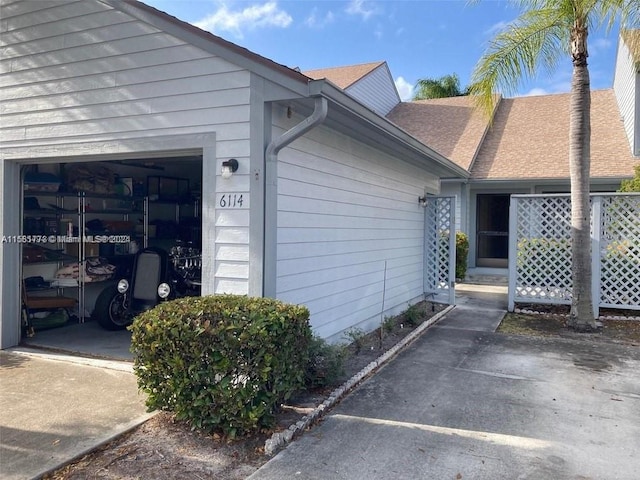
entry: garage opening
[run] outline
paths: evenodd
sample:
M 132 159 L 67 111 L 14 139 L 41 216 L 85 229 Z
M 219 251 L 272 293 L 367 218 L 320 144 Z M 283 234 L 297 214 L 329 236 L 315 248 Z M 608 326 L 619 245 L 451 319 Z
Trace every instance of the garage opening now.
M 138 158 L 65 163 L 45 163 L 23 165 L 22 234 L 22 264 L 21 279 L 22 301 L 22 345 L 115 359 L 130 359 L 130 335 L 126 328 L 135 314 L 154 305 L 166 294 L 167 298 L 199 294 L 202 240 L 202 155 L 164 158 Z M 145 299 L 137 299 L 139 291 L 146 291 Z

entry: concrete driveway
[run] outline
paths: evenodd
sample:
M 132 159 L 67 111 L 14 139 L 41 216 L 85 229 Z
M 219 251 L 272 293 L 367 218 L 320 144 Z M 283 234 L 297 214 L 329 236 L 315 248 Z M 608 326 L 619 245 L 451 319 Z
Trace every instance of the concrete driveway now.
M 640 348 L 594 341 L 588 337 L 583 340 L 506 336 L 494 332 L 503 314 L 503 298 L 488 294 L 470 299 L 463 294 L 460 303 L 441 323 L 431 329 L 407 350 L 349 395 L 321 423 L 292 443 L 249 478 L 253 480 L 312 479 L 324 480 L 387 479 L 568 479 L 632 479 L 640 477 Z
M 152 415 L 146 412 L 143 395 L 138 393 L 136 378 L 132 372 L 132 364 L 71 357 L 54 353 L 32 352 L 25 349 L 17 349 L 13 351 L 0 351 L 0 477 L 4 480 L 22 480 L 35 478 L 83 454 L 148 419 Z

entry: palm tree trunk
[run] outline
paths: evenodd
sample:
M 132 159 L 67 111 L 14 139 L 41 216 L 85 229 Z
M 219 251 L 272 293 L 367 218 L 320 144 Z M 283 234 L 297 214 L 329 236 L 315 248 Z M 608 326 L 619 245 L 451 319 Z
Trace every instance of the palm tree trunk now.
M 590 201 L 589 195 L 590 163 L 590 138 L 591 134 L 590 115 L 590 82 L 587 64 L 587 50 L 586 46 L 587 32 L 586 27 L 576 26 L 572 32 L 572 43 L 573 69 L 570 108 L 570 141 L 569 160 L 571 184 L 572 267 L 572 302 L 569 320 L 569 326 L 579 331 L 592 331 L 596 329 L 596 323 L 593 312 L 593 301 L 591 291 L 592 274 L 591 269 Z

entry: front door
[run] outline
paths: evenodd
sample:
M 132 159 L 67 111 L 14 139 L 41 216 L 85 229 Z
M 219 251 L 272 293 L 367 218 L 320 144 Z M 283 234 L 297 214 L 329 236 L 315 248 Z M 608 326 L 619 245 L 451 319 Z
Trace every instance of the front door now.
M 480 267 L 507 268 L 508 264 L 509 209 L 510 194 L 478 194 L 477 198 L 476 223 L 477 230 L 476 247 L 476 265 Z

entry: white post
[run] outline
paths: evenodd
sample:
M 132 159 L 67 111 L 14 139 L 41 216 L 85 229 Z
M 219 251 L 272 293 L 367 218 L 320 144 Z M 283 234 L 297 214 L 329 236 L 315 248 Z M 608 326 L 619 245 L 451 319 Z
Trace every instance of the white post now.
M 591 288 L 592 294 L 593 314 L 596 319 L 599 317 L 599 309 L 601 294 L 601 237 L 602 233 L 601 229 L 602 213 L 602 196 L 591 196 L 592 204 L 591 212 L 592 226 L 591 253 L 592 263 L 591 267 L 592 275 L 592 283 Z
M 512 195 L 510 199 L 509 216 L 509 236 L 508 259 L 508 311 L 513 312 L 515 308 L 515 302 L 516 282 L 517 274 L 516 270 L 517 266 L 517 240 L 518 198 Z
M 450 213 L 449 230 L 450 234 L 449 249 L 449 305 L 455 305 L 455 291 L 456 269 L 456 241 L 455 202 L 455 197 L 449 197 L 450 203 Z

